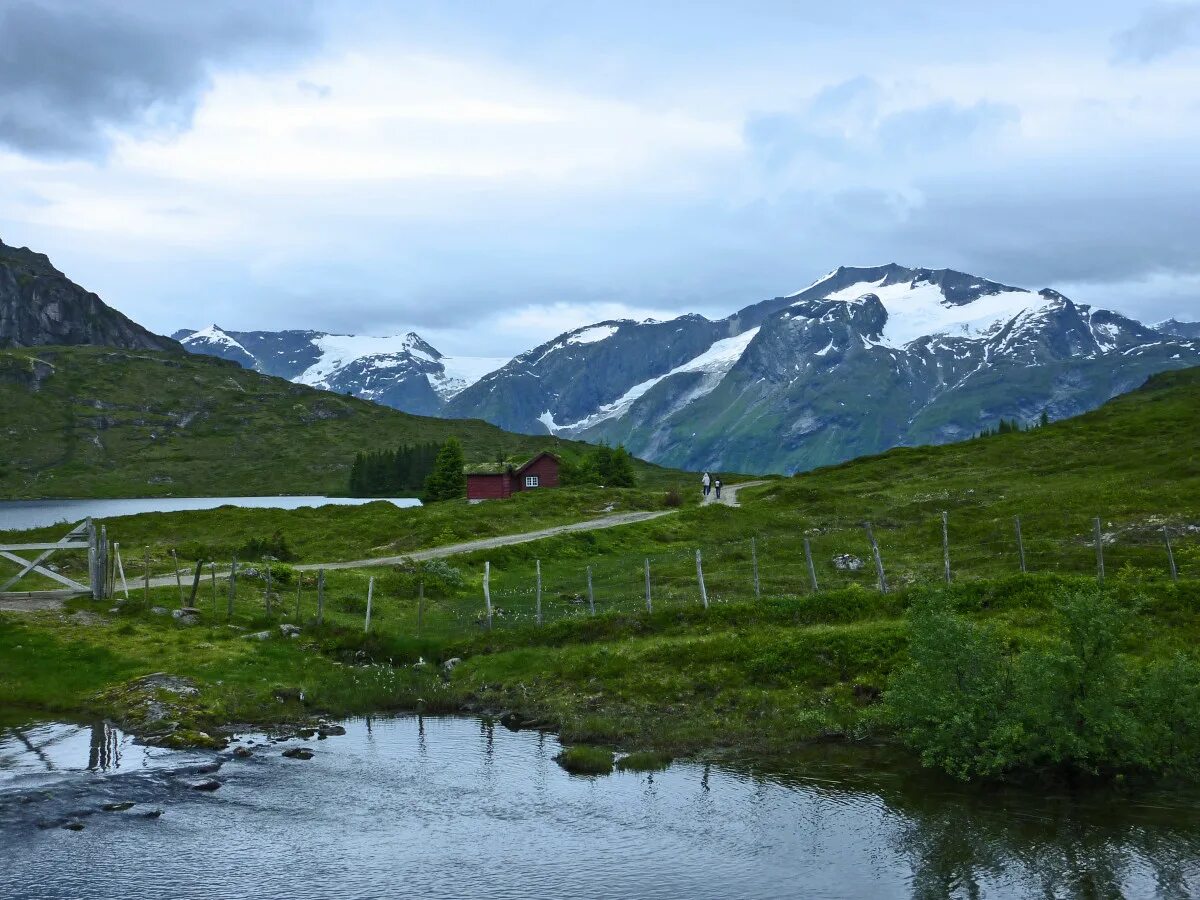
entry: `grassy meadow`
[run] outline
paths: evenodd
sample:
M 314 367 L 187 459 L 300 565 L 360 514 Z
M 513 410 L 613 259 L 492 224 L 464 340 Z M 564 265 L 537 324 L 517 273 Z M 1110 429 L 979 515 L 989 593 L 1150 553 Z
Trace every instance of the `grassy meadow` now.
M 1106 646 L 1134 687 L 1113 701 L 1117 722 L 1152 708 L 1138 674 L 1194 666 L 1200 630 L 1200 371 L 1170 373 L 1092 413 L 1036 430 L 935 448 L 906 449 L 744 489 L 741 508 L 687 505 L 659 520 L 610 530 L 571 534 L 430 563 L 328 572 L 324 621 L 315 625 L 315 576 L 279 567 L 269 614 L 263 579 L 243 576 L 230 620 L 226 585 L 202 585 L 200 625 L 183 628 L 148 607 L 180 605 L 174 586 L 135 594 L 116 614 L 81 600 L 69 612 L 0 617 L 0 703 L 53 711 L 90 710 L 122 715 L 120 684 L 148 672 L 167 671 L 197 679 L 201 699 L 182 715 L 192 730 L 232 721 L 288 721 L 307 714 L 417 708 L 507 713 L 506 722 L 556 728 L 564 739 L 667 753 L 725 750 L 778 753 L 812 740 L 897 740 L 901 731 L 888 712 L 888 693 L 913 664 L 913 610 L 935 605 L 1007 660 L 1044 654 L 1051 672 L 1074 667 L 1065 612 L 1085 601 L 1122 615 Z M 564 490 L 509 501 L 408 511 L 423 544 L 562 514 L 591 513 L 611 495 Z M 148 516 L 110 524 L 113 539 L 162 547 L 259 535 L 278 523 L 269 516 L 238 524 L 241 512 L 216 511 L 207 517 L 181 516 L 168 537 Z M 304 527 L 283 526 L 301 560 L 383 546 L 386 528 L 330 545 L 362 511 L 313 512 Z M 286 621 L 302 625 L 301 638 L 248 641 L 241 636 Z M 871 522 L 890 589 L 880 591 L 863 523 Z M 1105 578 L 1099 581 L 1092 520 L 1100 516 Z M 943 573 L 942 512 L 947 512 L 952 582 Z M 1027 572 L 1020 572 L 1013 519 L 1021 516 Z M 490 564 L 491 624 L 484 611 L 483 564 Z M 345 516 L 344 527 L 318 534 L 322 515 Z M 375 577 L 370 633 L 365 632 L 367 584 Z M 1164 525 L 1172 541 L 1178 578 L 1168 572 Z M 812 591 L 803 548 L 807 538 L 819 589 Z M 708 607 L 702 605 L 695 551 L 701 552 Z M 542 571 L 542 625 L 537 624 L 536 566 Z M 835 556 L 860 559 L 861 569 L 838 568 Z M 645 601 L 645 561 L 650 561 L 651 611 Z M 624 504 L 662 502 L 649 490 L 641 501 L 621 495 Z

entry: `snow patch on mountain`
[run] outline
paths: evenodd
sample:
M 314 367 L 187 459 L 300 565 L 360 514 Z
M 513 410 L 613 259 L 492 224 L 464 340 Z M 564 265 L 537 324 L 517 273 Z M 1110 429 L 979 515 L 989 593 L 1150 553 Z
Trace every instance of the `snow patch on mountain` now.
M 509 358 L 461 356 L 457 357 L 441 357 L 439 361 L 443 367 L 443 374 L 430 374 L 429 379 L 431 386 L 443 400 L 448 400 L 489 374 L 501 368 L 509 362 Z
M 215 323 L 206 328 L 195 332 L 182 339 L 181 343 L 186 345 L 199 344 L 208 344 L 226 347 L 230 349 L 240 350 L 246 352 L 244 346 L 225 332 Z
M 369 358 L 374 368 L 381 369 L 392 368 L 407 364 L 407 355 L 433 364 L 440 356 L 414 332 L 401 336 L 378 337 L 372 336 L 323 334 L 314 338 L 313 343 L 321 353 L 319 359 L 293 380 L 299 383 L 314 386 L 325 386 L 334 373 L 348 364 Z
M 920 338 L 935 335 L 957 336 L 977 339 L 993 335 L 1014 318 L 1029 310 L 1043 307 L 1047 303 L 1034 292 L 1018 289 L 1007 289 L 991 294 L 984 294 L 968 303 L 957 305 L 950 303 L 939 286 L 927 281 L 886 285 L 886 277 L 876 282 L 860 282 L 829 294 L 825 299 L 850 303 L 872 294 L 878 298 L 887 312 L 887 320 L 878 343 L 900 350 Z M 809 301 L 799 301 L 796 306 Z
M 546 413 L 538 419 L 553 433 L 582 430 L 606 420 L 623 415 L 641 397 L 660 382 L 675 375 L 688 372 L 700 372 L 705 376 L 688 394 L 682 406 L 711 392 L 737 362 L 758 333 L 760 328 L 756 327 L 739 335 L 717 341 L 706 351 L 689 361 L 665 373 L 642 382 L 632 387 L 619 398 L 611 403 L 600 406 L 594 413 L 576 422 L 564 425 L 553 424 L 553 417 Z

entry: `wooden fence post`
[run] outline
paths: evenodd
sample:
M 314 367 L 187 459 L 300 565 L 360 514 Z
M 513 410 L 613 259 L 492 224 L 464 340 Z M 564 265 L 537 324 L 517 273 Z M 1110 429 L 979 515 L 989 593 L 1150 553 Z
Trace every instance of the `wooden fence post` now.
M 122 587 L 126 601 L 129 602 L 129 590 L 120 553 L 120 542 L 114 544 L 114 548 L 115 562 L 121 579 Z
M 144 603 L 149 604 L 150 580 L 150 554 L 149 547 L 146 547 L 144 558 Z
M 266 569 L 266 583 L 265 602 L 266 614 L 269 618 L 273 613 L 272 598 L 273 585 L 272 578 L 272 572 L 270 562 L 264 559 L 263 562 Z
M 752 537 L 751 542 L 752 570 L 754 594 L 756 601 L 761 599 L 761 595 L 759 571 L 756 542 L 756 538 Z
M 819 590 L 817 578 L 809 538 L 805 537 L 803 541 L 807 569 L 810 581 L 811 588 L 814 593 Z
M 483 589 L 486 607 L 487 623 L 489 630 L 493 627 L 493 613 L 490 592 L 490 561 L 485 561 L 485 569 L 483 583 Z
M 1173 582 L 1178 580 L 1176 565 L 1170 540 L 1168 528 L 1164 525 L 1162 530 L 1166 547 L 1170 574 Z
M 317 585 L 317 626 L 323 625 L 323 616 L 325 592 L 325 571 L 323 568 L 318 570 Z
M 947 584 L 951 583 L 952 578 L 949 546 L 948 537 L 948 515 L 947 511 L 942 511 L 941 515 L 942 525 L 942 537 L 944 572 L 944 577 Z
M 698 583 L 700 591 L 702 602 L 705 609 L 709 609 L 709 603 L 702 568 L 702 558 L 700 549 L 696 549 L 695 555 Z
M 295 616 L 297 624 L 299 624 L 301 620 L 301 602 L 302 582 L 303 576 L 302 572 L 296 571 L 297 586 L 296 601 L 296 607 Z
M 102 524 L 98 546 L 100 589 L 100 599 L 104 599 L 110 596 L 109 547 L 106 525 Z
M 364 631 L 364 633 L 369 633 L 371 621 L 374 583 L 375 579 L 373 575 L 369 579 Z
M 231 620 L 233 616 L 235 603 L 237 579 L 237 573 L 238 563 L 236 555 L 232 559 L 228 590 L 227 609 L 227 620 Z
M 1015 515 L 1014 520 L 1015 533 L 1018 549 L 1020 570 L 1023 574 L 1027 572 L 1025 552 L 1024 550 L 1020 515 Z
M 97 545 L 98 541 L 98 535 L 93 520 L 89 517 L 86 521 L 86 529 L 88 548 L 88 587 L 93 599 L 99 599 L 99 593 L 97 581 L 98 559 Z
M 195 608 L 199 584 L 202 576 L 203 560 L 198 560 L 196 564 L 188 606 Z
M 1101 522 L 1099 517 L 1093 518 L 1093 524 L 1097 569 L 1097 577 L 1099 582 L 1103 583 L 1105 578 L 1102 535 L 1101 530 Z
M 593 617 L 595 614 L 595 608 L 592 575 L 592 569 L 590 565 L 586 569 L 586 575 L 589 607 L 590 613 Z
M 876 569 L 879 589 L 883 593 L 888 593 L 888 588 L 883 565 L 878 545 L 871 524 L 867 521 L 865 528 L 872 550 Z
M 213 606 L 214 620 L 218 614 L 219 598 L 215 566 L 215 561 L 210 561 L 210 577 L 213 600 Z
M 184 607 L 185 603 L 182 583 L 179 570 L 178 557 L 175 549 L 172 547 L 171 554 L 175 570 L 175 575 L 179 596 L 180 608 Z
M 648 613 L 652 613 L 651 582 L 650 562 L 648 558 L 644 558 L 645 594 L 646 605 Z
M 417 622 L 417 637 L 420 638 L 423 626 L 423 616 L 424 594 L 423 580 L 418 582 L 418 599 Z
M 542 600 L 542 576 L 540 566 L 540 559 L 535 560 L 536 578 L 536 597 L 535 606 L 536 624 L 540 627 L 543 623 Z

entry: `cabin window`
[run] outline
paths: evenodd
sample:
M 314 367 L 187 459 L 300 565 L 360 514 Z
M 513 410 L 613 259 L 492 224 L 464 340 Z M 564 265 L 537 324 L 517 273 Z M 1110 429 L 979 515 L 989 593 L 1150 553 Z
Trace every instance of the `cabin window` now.
M 534 488 L 539 487 L 539 476 L 535 475 L 527 475 L 525 478 L 525 488 Z

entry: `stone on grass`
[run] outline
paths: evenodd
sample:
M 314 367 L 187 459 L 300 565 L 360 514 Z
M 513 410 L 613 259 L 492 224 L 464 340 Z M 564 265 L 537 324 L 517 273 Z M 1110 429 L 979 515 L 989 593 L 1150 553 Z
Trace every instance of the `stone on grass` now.
M 250 633 L 243 636 L 243 639 L 250 640 L 266 641 L 271 638 L 271 633 L 268 629 L 267 631 L 262 631 Z
M 282 635 L 286 637 L 293 638 L 300 636 L 301 630 L 299 626 L 287 623 L 283 623 L 279 625 L 279 629 Z
M 863 561 L 858 557 L 851 554 L 840 554 L 833 557 L 833 563 L 836 569 L 846 571 L 857 571 L 863 568 Z
M 161 616 L 165 616 L 170 614 L 170 612 L 167 608 L 159 606 L 155 606 L 150 608 L 149 612 L 154 615 Z

